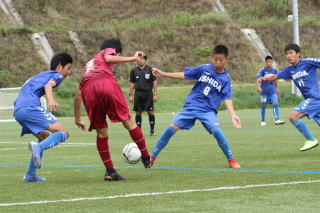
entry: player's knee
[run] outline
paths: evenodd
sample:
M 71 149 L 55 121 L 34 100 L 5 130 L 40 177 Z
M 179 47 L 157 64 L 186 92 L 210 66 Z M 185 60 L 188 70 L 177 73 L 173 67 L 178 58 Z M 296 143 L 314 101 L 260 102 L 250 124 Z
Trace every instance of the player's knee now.
M 292 122 L 297 119 L 299 118 L 293 113 L 289 115 L 289 120 Z

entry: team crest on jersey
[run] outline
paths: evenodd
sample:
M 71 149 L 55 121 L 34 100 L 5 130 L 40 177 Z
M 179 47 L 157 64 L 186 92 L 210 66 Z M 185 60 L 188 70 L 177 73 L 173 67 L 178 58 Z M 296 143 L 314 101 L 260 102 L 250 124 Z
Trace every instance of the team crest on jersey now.
M 150 78 L 150 74 L 145 74 L 145 78 L 148 79 Z

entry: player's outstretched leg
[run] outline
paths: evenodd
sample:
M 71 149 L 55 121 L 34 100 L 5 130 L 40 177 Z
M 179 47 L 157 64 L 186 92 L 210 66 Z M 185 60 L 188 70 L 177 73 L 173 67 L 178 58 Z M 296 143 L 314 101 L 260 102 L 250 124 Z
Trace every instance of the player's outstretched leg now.
M 267 105 L 261 105 L 261 126 L 266 126 L 265 118 L 266 106 Z
M 233 156 L 230 146 L 227 140 L 223 134 L 220 128 L 218 127 L 214 127 L 212 130 L 212 134 L 213 134 L 217 141 L 219 146 L 225 155 L 228 161 L 230 167 L 233 168 L 241 168 L 240 164 L 239 164 Z
M 150 168 L 150 156 L 148 150 L 146 146 L 145 138 L 141 130 L 137 125 L 136 128 L 129 130 L 129 134 L 130 134 L 132 140 L 136 143 L 138 147 L 141 152 L 142 158 L 141 158 L 143 163 L 145 167 L 146 168 Z
M 294 119 L 296 120 L 291 120 L 292 123 L 299 131 L 307 140 L 304 145 L 304 146 L 300 148 L 300 151 L 305 151 L 315 147 L 319 144 L 318 140 L 314 138 L 307 126 L 304 122 L 303 120 L 299 119 Z
M 171 137 L 176 133 L 176 129 L 173 126 L 169 125 L 162 134 L 160 138 L 159 138 L 152 151 L 151 158 L 151 165 L 153 165 L 157 157 L 161 151 L 168 143 Z

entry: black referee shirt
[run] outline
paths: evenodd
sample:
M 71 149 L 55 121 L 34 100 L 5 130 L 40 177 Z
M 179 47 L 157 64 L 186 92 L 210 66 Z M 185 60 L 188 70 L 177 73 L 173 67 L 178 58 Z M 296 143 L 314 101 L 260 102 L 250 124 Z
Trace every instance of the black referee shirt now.
M 135 68 L 131 70 L 130 77 L 130 82 L 134 83 L 135 85 L 134 89 L 136 90 L 134 91 L 151 91 L 153 88 L 153 81 L 157 80 L 156 79 L 156 78 L 152 73 L 151 69 L 153 68 L 151 67 L 146 65 L 142 71 L 139 67 L 135 67 Z

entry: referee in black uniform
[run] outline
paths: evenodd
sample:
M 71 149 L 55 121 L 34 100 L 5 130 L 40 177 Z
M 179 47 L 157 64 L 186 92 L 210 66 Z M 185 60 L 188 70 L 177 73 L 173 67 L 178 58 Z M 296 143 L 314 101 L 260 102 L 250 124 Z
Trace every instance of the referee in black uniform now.
M 138 126 L 141 128 L 142 120 L 141 116 L 143 111 L 147 111 L 149 116 L 150 130 L 150 137 L 155 135 L 154 129 L 155 123 L 155 119 L 153 102 L 157 101 L 157 84 L 156 77 L 152 74 L 151 67 L 146 65 L 147 56 L 146 55 L 143 57 L 139 57 L 138 62 L 138 66 L 131 70 L 130 77 L 130 84 L 129 101 L 135 105 L 133 109 L 136 113 L 135 120 Z

